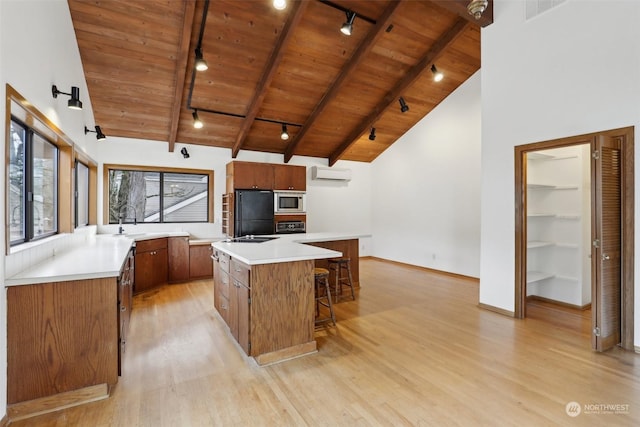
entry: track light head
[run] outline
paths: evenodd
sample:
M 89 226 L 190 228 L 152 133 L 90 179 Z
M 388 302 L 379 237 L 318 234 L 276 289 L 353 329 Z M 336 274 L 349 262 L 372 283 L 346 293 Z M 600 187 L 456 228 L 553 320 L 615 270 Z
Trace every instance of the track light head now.
M 95 130 L 91 130 L 85 126 L 84 131 L 85 135 L 88 133 L 96 133 L 96 138 L 98 141 L 102 141 L 106 139 L 106 135 L 102 132 L 100 126 L 95 125 Z
M 197 129 L 199 129 L 203 127 L 203 123 L 199 118 L 197 111 L 198 110 L 194 110 L 192 114 L 193 118 L 193 127 Z
M 406 103 L 403 97 L 400 97 L 399 100 L 401 112 L 404 113 L 408 111 L 409 110 L 409 106 Z
M 78 110 L 82 110 L 82 103 L 79 98 L 79 88 L 74 86 L 71 87 L 71 93 L 66 93 L 59 90 L 56 85 L 52 85 L 52 94 L 55 99 L 59 94 L 63 94 L 71 97 L 68 103 L 68 108 Z
M 372 127 L 368 138 L 370 139 L 368 140 L 374 141 L 376 138 L 376 128 L 374 127 Z
M 473 0 L 468 4 L 467 9 L 469 14 L 473 15 L 476 20 L 479 19 L 488 6 L 488 0 Z
M 285 9 L 287 5 L 286 0 L 273 0 L 273 7 L 277 10 L 281 10 Z
M 186 159 L 190 157 L 190 155 L 187 150 L 186 147 L 183 147 L 180 151 L 184 158 Z
M 352 11 L 346 11 L 346 15 L 347 19 L 345 23 L 343 23 L 341 28 L 340 31 L 344 34 L 350 36 L 352 33 L 353 27 L 353 23 L 356 17 L 356 13 Z
M 195 69 L 198 71 L 205 71 L 208 69 L 208 65 L 206 61 L 207 60 L 204 60 L 201 47 L 199 47 L 195 49 Z
M 432 64 L 431 70 L 433 74 L 434 81 L 436 82 L 440 82 L 443 78 L 444 76 L 442 72 L 438 71 L 435 65 L 436 64 Z
M 281 139 L 286 141 L 287 140 L 289 139 L 289 135 L 288 133 L 286 124 L 283 123 L 282 126 Z

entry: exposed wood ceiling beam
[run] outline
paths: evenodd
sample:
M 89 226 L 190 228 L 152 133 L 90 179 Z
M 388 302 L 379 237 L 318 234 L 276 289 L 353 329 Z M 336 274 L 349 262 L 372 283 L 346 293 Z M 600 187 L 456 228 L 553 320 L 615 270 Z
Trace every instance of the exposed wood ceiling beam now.
M 400 4 L 400 0 L 390 3 L 375 25 L 366 37 L 360 44 L 357 49 L 341 71 L 308 118 L 293 140 L 287 145 L 284 155 L 284 162 L 287 163 L 295 153 L 295 149 L 299 144 L 304 136 L 310 129 L 315 120 L 320 116 L 327 106 L 339 93 L 340 89 L 345 82 L 352 71 L 360 64 L 362 60 L 369 52 L 378 39 L 382 36 L 389 25 L 395 12 Z
M 232 148 L 232 158 L 236 157 L 260 109 L 269 87 L 277 71 L 277 69 L 285 53 L 285 47 L 291 39 L 295 28 L 297 27 L 310 0 L 294 1 L 290 14 L 271 55 L 267 62 L 261 78 L 258 84 L 253 98 L 249 106 L 246 116 Z
M 183 25 L 175 72 L 175 91 L 169 119 L 170 121 L 170 131 L 168 137 L 168 151 L 173 152 L 175 147 L 182 103 L 182 94 L 184 94 L 189 52 L 191 32 L 194 25 L 195 5 L 196 1 L 184 1 Z
M 329 166 L 334 165 L 355 142 L 363 133 L 367 131 L 376 120 L 380 118 L 386 109 L 408 88 L 420 77 L 422 72 L 459 37 L 470 23 L 465 19 L 459 17 L 453 26 L 437 40 L 421 60 L 413 67 L 409 71 L 385 96 L 376 106 L 372 111 L 347 137 L 329 157 Z
M 467 7 L 471 0 L 430 0 L 435 4 L 445 9 L 455 13 L 471 22 L 481 27 L 485 27 L 493 23 L 493 0 L 489 0 L 487 8 L 482 14 L 480 18 L 476 20 L 473 16 L 469 14 Z

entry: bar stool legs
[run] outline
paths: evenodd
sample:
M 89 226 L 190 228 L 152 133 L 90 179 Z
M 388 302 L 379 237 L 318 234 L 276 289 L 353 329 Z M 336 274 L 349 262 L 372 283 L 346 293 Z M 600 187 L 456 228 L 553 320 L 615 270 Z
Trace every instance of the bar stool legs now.
M 320 324 L 327 322 L 332 322 L 335 326 L 336 321 L 331 299 L 331 295 L 328 277 L 329 277 L 329 270 L 322 268 L 314 268 L 315 288 L 316 316 L 315 323 L 316 327 Z M 329 317 L 320 317 L 320 307 L 321 305 L 329 309 Z
M 350 287 L 351 299 L 355 301 L 355 296 L 352 275 L 350 265 L 350 258 L 344 258 L 332 259 L 328 260 L 329 264 L 329 268 L 335 271 L 334 298 L 334 303 L 337 303 L 340 297 L 342 297 L 342 289 L 343 285 Z M 347 275 L 343 276 L 343 271 L 345 271 Z

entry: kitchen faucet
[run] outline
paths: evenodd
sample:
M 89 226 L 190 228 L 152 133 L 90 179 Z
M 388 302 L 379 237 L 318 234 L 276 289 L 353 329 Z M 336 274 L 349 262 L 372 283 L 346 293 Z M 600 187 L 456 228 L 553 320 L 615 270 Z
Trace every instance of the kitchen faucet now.
M 134 225 L 137 225 L 137 212 L 134 206 L 132 205 L 127 204 L 120 206 L 120 207 L 118 211 L 119 215 L 118 214 L 119 219 L 119 223 L 118 234 L 123 234 L 124 230 L 123 225 L 122 227 L 123 221 L 122 208 L 132 208 L 134 213 Z

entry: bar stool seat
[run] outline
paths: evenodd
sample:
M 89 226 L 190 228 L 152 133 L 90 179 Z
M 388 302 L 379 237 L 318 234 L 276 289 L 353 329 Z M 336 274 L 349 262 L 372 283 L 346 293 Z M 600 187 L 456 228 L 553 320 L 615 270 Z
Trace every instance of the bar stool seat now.
M 322 268 L 314 268 L 315 295 L 316 309 L 315 326 L 328 322 L 332 322 L 335 326 L 336 321 L 331 299 L 331 295 L 329 281 L 329 270 Z M 328 307 L 329 315 L 325 317 L 320 317 L 320 306 Z
M 334 303 L 338 303 L 340 298 L 344 298 L 343 291 L 343 285 L 350 288 L 351 299 L 355 301 L 355 295 L 349 257 L 341 257 L 343 258 L 328 259 L 329 268 L 335 272 L 334 293 Z

